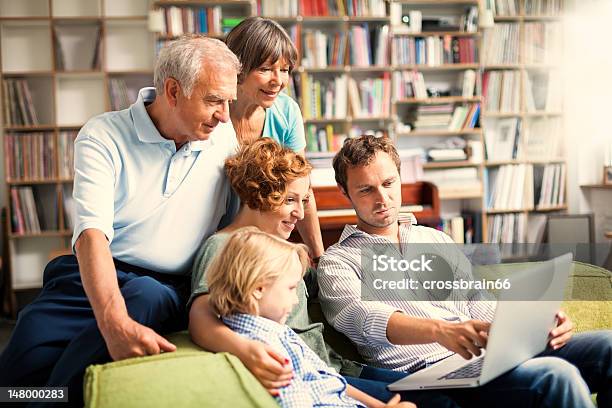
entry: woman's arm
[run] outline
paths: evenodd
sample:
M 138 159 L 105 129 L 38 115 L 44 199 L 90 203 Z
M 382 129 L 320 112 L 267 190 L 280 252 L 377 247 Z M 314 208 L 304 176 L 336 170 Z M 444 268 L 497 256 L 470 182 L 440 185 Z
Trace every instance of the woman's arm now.
M 304 219 L 297 223 L 297 228 L 304 243 L 311 249 L 313 258 L 318 258 L 323 254 L 324 250 L 322 239 L 315 198 L 312 187 L 309 192 L 310 198 L 304 212 Z M 305 149 L 301 149 L 297 153 L 305 157 Z
M 313 258 L 318 258 L 323 254 L 324 250 L 320 227 L 314 195 L 311 188 L 310 193 L 310 198 L 304 212 L 304 219 L 298 222 L 296 226 L 304 243 L 311 249 Z
M 278 395 L 278 389 L 288 385 L 293 375 L 289 362 L 277 353 L 269 346 L 258 341 L 246 339 L 231 330 L 215 315 L 208 301 L 209 295 L 201 295 L 194 300 L 189 313 L 189 332 L 194 343 L 212 352 L 228 352 L 238 357 L 241 361 L 272 395 Z

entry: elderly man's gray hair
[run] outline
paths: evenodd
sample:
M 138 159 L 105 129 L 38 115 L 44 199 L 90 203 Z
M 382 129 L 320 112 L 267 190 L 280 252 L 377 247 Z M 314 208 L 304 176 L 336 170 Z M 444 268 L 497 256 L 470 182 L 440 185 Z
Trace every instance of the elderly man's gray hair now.
M 222 41 L 199 35 L 187 35 L 167 44 L 160 52 L 157 59 L 154 72 L 154 84 L 158 95 L 162 95 L 164 91 L 164 84 L 166 79 L 173 78 L 177 80 L 181 87 L 185 96 L 189 98 L 201 72 L 202 68 L 211 69 L 221 72 L 235 71 L 230 74 L 240 74 L 241 65 L 238 59 Z

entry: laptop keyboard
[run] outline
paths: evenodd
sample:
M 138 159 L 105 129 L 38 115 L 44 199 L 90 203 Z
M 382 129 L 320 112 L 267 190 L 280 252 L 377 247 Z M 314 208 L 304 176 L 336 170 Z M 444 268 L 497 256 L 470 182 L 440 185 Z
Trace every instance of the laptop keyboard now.
M 480 358 L 470 363 L 439 378 L 440 379 L 453 379 L 474 378 L 480 376 L 482 369 L 484 358 Z

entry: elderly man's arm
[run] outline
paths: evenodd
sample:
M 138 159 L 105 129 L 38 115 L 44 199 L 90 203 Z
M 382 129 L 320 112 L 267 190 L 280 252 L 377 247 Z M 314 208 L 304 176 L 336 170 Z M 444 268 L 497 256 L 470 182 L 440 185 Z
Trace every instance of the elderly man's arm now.
M 109 243 L 114 237 L 113 223 L 114 217 L 114 193 L 116 168 L 114 163 L 119 162 L 111 143 L 100 134 L 96 139 L 88 135 L 88 129 L 84 127 L 75 142 L 75 169 L 74 196 L 76 207 L 75 235 L 73 239 L 73 245 L 78 261 L 83 287 L 90 302 L 99 328 L 111 356 L 115 360 L 175 350 L 174 346 L 151 329 L 136 322 L 128 314 L 125 301 L 120 291 Z
M 162 351 L 174 351 L 176 347 L 151 329 L 138 323 L 129 317 L 124 299 L 119 289 L 114 265 L 106 237 L 102 231 L 92 228 L 82 232 L 76 242 L 75 248 L 81 274 L 83 286 L 93 309 L 98 326 L 113 360 L 119 360 L 131 357 L 158 354 Z
M 461 323 L 449 323 L 442 320 L 429 319 L 410 316 L 394 307 L 382 302 L 361 300 L 361 283 L 356 266 L 350 264 L 341 257 L 331 257 L 326 254 L 322 257 L 318 272 L 321 301 L 326 318 L 335 328 L 349 337 L 354 343 L 358 344 L 381 347 L 395 345 L 427 344 L 436 342 L 468 359 L 473 355 L 480 355 L 480 349 L 475 344 L 485 345 L 489 323 L 473 320 Z

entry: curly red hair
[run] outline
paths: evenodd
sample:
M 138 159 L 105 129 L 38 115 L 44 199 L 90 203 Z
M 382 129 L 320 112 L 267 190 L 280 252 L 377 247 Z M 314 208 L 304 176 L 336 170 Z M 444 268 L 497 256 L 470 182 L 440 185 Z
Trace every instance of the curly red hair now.
M 236 155 L 226 160 L 225 165 L 225 171 L 233 188 L 238 195 L 242 203 L 255 210 L 266 211 L 272 210 L 284 203 L 287 192 L 287 185 L 295 180 L 309 175 L 312 167 L 305 158 L 290 149 L 283 147 L 270 138 L 264 137 L 242 146 Z

